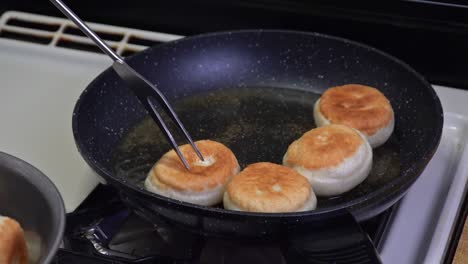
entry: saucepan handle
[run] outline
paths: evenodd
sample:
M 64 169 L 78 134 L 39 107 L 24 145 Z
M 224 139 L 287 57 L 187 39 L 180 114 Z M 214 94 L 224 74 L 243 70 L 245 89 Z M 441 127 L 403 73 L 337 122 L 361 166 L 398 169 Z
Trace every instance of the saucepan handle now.
M 285 252 L 287 259 L 294 263 L 353 263 L 366 264 L 383 263 L 373 243 L 366 232 L 364 232 L 354 217 L 348 212 L 344 212 L 335 217 L 326 220 L 319 224 L 312 223 L 309 227 L 303 225 L 293 228 L 290 233 L 289 239 L 285 245 Z M 311 236 L 311 227 L 314 231 Z

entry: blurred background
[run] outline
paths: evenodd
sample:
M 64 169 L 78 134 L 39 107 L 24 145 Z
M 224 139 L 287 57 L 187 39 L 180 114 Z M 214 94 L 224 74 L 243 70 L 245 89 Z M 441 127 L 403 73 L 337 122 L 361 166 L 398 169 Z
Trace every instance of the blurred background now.
M 468 88 L 468 32 L 468 1 L 320 1 L 298 0 L 251 0 L 247 1 L 211 0 L 183 1 L 179 0 L 163 1 L 138 1 L 106 0 L 94 1 L 66 1 L 84 20 L 101 23 L 183 35 L 188 35 L 213 31 L 254 28 L 304 30 L 336 35 L 369 44 L 385 51 L 403 60 L 420 72 L 432 83 L 461 88 Z M 4 0 L 0 4 L 0 11 L 15 10 L 63 17 L 48 1 Z

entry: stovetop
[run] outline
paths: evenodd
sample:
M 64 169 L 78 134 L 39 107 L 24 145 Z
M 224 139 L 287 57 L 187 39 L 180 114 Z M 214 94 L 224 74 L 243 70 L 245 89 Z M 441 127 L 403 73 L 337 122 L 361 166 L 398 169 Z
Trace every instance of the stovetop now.
M 296 263 L 301 258 L 287 250 L 288 246 L 283 238 L 267 239 L 234 239 L 210 237 L 185 231 L 161 222 L 154 224 L 148 222 L 134 213 L 121 201 L 118 193 L 111 186 L 99 185 L 75 211 L 67 215 L 67 226 L 64 239 L 64 246 L 58 253 L 54 261 L 57 264 L 65 263 L 69 264 L 78 263 L 224 263 L 253 263 L 258 264 L 267 263 L 271 264 Z M 391 209 L 361 224 L 362 227 L 378 247 L 393 210 Z
M 0 145 L 2 150 L 26 160 L 45 173 L 56 184 L 64 199 L 68 214 L 67 230 L 63 248 L 57 254 L 56 263 L 73 263 L 71 258 L 83 257 L 76 263 L 106 263 L 96 252 L 96 248 L 105 253 L 106 249 L 82 238 L 84 232 L 95 226 L 94 233 L 88 233 L 88 237 L 103 240 L 105 245 L 115 251 L 137 254 L 141 263 L 154 261 L 143 256 L 156 253 L 162 255 L 156 263 L 175 263 L 170 257 L 178 257 L 176 263 L 196 263 L 202 259 L 213 258 L 220 263 L 234 260 L 231 253 L 242 251 L 252 258 L 262 252 L 263 256 L 274 256 L 276 261 L 284 260 L 284 255 L 277 242 L 248 243 L 244 241 L 236 243 L 206 238 L 169 227 L 164 223 L 153 226 L 129 211 L 111 189 L 100 185 L 96 188 L 98 177 L 84 162 L 77 151 L 73 140 L 70 122 L 74 103 L 86 85 L 100 72 L 109 66 L 110 62 L 93 48 L 89 40 L 79 34 L 68 20 L 14 12 L 6 12 L 0 18 L 0 78 L 2 82 L 0 101 L 0 119 L 2 123 L 2 135 Z M 441 100 L 445 115 L 444 131 L 439 148 L 425 171 L 395 208 L 361 225 L 377 246 L 385 263 L 400 263 L 443 262 L 456 237 L 454 224 L 465 196 L 468 179 L 468 150 L 465 146 L 468 141 L 468 92 L 445 87 L 433 86 Z M 176 39 L 182 36 L 95 24 L 90 24 L 92 28 L 100 32 L 116 51 L 124 56 L 158 43 Z M 129 263 L 122 257 L 107 263 Z M 45 127 L 43 121 L 46 116 L 48 121 Z M 17 120 L 29 120 L 24 123 Z

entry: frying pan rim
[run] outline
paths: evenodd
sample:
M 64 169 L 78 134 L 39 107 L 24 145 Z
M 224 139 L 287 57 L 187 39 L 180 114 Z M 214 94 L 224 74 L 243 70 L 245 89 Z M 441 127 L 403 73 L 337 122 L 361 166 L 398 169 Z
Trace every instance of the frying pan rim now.
M 72 129 L 78 151 L 90 166 L 103 177 L 126 187 L 135 192 L 151 197 L 150 201 L 157 199 L 170 204 L 177 205 L 179 209 L 192 210 L 201 210 L 207 213 L 220 213 L 227 214 L 231 216 L 242 217 L 250 216 L 255 217 L 277 218 L 278 217 L 298 217 L 327 214 L 343 210 L 353 209 L 353 207 L 361 205 L 367 202 L 374 203 L 389 199 L 407 190 L 410 185 L 418 178 L 436 151 L 441 139 L 443 124 L 443 110 L 439 99 L 435 91 L 432 87 L 424 78 L 424 77 L 403 61 L 385 52 L 366 44 L 340 37 L 314 32 L 274 29 L 244 29 L 246 30 L 225 31 L 211 32 L 192 36 L 184 37 L 148 48 L 124 59 L 130 63 L 133 60 L 152 50 L 159 49 L 176 44 L 182 41 L 192 41 L 201 38 L 207 38 L 213 36 L 241 34 L 256 33 L 276 33 L 309 36 L 333 40 L 343 43 L 347 43 L 376 53 L 389 60 L 395 62 L 421 82 L 426 88 L 435 105 L 435 109 L 436 113 L 440 113 L 436 121 L 434 128 L 435 135 L 431 135 L 430 142 L 425 145 L 425 150 L 421 156 L 419 162 L 411 164 L 409 168 L 398 177 L 381 187 L 361 197 L 329 207 L 309 211 L 280 213 L 261 213 L 253 212 L 235 211 L 212 207 L 198 205 L 170 198 L 147 191 L 132 184 L 128 184 L 118 177 L 113 176 L 111 172 L 109 172 L 93 158 L 88 153 L 78 132 L 78 121 L 80 107 L 83 99 L 92 87 L 108 72 L 112 70 L 111 66 L 104 70 L 91 81 L 80 95 L 74 107 L 72 121 Z M 389 191 L 387 190 L 393 188 L 386 196 L 381 194 Z M 400 188 L 394 188 L 395 185 L 400 186 Z

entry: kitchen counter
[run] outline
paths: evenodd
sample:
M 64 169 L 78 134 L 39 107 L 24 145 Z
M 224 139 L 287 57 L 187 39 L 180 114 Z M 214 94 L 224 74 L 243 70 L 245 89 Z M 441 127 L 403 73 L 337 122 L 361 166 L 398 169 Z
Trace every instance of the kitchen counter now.
M 459 219 L 458 223 L 455 227 L 454 233 L 452 238 L 453 248 L 449 245 L 446 259 L 449 260 L 452 254 L 453 256 L 453 263 L 459 264 L 463 264 L 468 263 L 468 223 L 467 219 L 468 211 L 468 200 L 465 196 L 465 201 Z
M 463 227 L 463 232 L 458 243 L 458 244 L 454 258 L 453 263 L 461 264 L 462 263 L 468 263 L 468 223 L 465 219 L 464 229 Z

